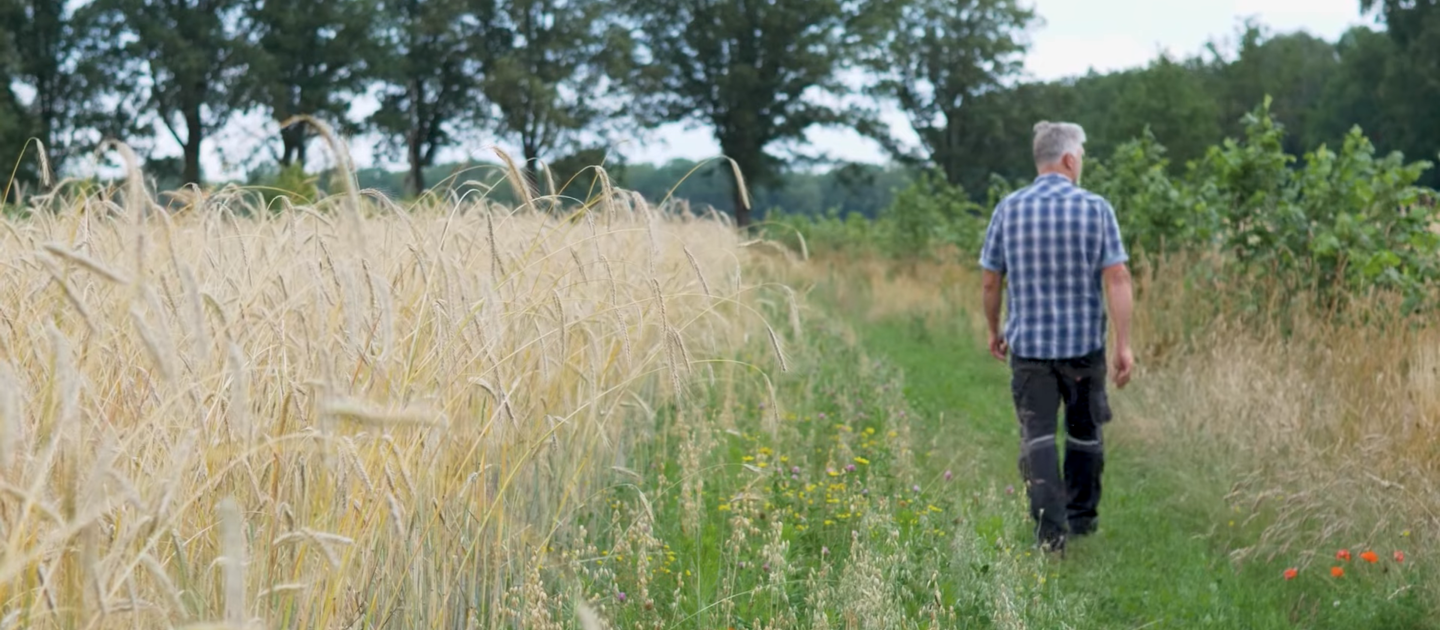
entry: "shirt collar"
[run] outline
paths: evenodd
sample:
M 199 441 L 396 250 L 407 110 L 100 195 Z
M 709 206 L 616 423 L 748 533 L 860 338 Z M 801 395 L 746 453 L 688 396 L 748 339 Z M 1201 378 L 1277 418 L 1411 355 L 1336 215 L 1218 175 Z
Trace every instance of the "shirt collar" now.
M 1070 179 L 1058 173 L 1049 173 L 1038 176 L 1034 181 L 1037 185 L 1041 183 L 1053 185 L 1059 184 L 1070 185 L 1074 184 Z

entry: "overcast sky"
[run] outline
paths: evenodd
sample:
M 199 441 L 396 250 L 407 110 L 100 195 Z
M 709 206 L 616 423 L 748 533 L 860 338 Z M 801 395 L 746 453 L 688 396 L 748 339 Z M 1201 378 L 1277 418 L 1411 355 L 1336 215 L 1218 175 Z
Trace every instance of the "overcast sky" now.
M 1031 49 L 1025 61 L 1028 78 L 1050 80 L 1096 71 L 1103 72 L 1145 65 L 1163 50 L 1182 57 L 1200 51 L 1208 41 L 1232 39 L 1245 18 L 1253 17 L 1276 32 L 1303 30 L 1332 41 L 1352 25 L 1373 23 L 1373 18 L 1359 14 L 1359 0 L 1031 0 L 1044 22 L 1030 32 Z M 661 162 L 675 158 L 703 159 L 717 156 L 719 149 L 706 129 L 689 130 L 676 126 L 664 129 L 644 142 L 623 142 L 617 148 L 632 162 Z M 239 175 L 222 163 L 222 154 L 231 160 L 243 159 L 266 139 L 264 117 L 247 117 L 234 123 L 205 146 L 207 176 Z M 878 146 L 852 133 L 818 129 L 809 135 L 814 148 L 841 159 L 869 162 L 885 161 Z M 495 140 L 478 137 L 442 156 L 442 161 L 472 156 L 483 159 Z M 358 167 L 374 164 L 373 138 L 353 138 L 352 152 Z M 900 136 L 907 137 L 904 119 L 891 111 L 886 117 Z M 396 163 L 382 162 L 383 166 L 401 167 Z

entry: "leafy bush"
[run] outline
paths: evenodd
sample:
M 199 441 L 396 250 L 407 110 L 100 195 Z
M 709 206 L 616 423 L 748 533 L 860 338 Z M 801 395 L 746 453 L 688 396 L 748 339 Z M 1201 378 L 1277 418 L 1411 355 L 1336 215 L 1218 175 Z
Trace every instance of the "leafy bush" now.
M 1115 208 L 1134 266 L 1145 267 L 1157 257 L 1179 254 L 1219 254 L 1220 266 L 1199 270 L 1232 286 L 1254 286 L 1255 280 L 1289 294 L 1312 292 L 1333 307 L 1344 294 L 1378 289 L 1400 293 L 1407 298 L 1406 312 L 1421 307 L 1440 275 L 1440 234 L 1436 234 L 1435 192 L 1415 185 L 1432 165 L 1425 161 L 1407 163 L 1399 153 L 1381 156 L 1358 128 L 1349 132 L 1337 153 L 1324 145 L 1298 158 L 1284 151 L 1284 128 L 1271 117 L 1269 99 L 1245 117 L 1245 136 L 1211 148 L 1179 176 L 1171 175 L 1165 149 L 1147 129 L 1139 138 L 1119 146 L 1107 160 L 1092 160 L 1083 185 L 1108 199 Z M 922 173 L 872 222 L 857 216 L 779 216 L 774 236 L 798 245 L 797 233 L 803 235 L 811 249 L 852 253 L 862 251 L 902 258 L 927 255 L 940 249 L 957 250 L 966 258 L 978 253 L 991 211 L 1008 192 L 1029 182 L 1010 182 L 993 175 L 984 206 L 935 173 Z
M 901 258 L 928 256 L 940 249 L 955 250 L 965 255 L 978 255 L 993 204 L 983 205 L 972 200 L 962 187 L 949 183 L 939 172 L 924 172 L 895 194 L 893 201 L 872 221 L 855 212 L 842 217 L 836 209 L 819 216 L 792 214 L 772 209 L 766 232 L 769 237 L 799 250 L 801 237 L 810 251 L 841 253 L 845 255 L 870 254 Z M 1012 189 L 1009 183 L 996 176 L 988 195 L 997 201 Z
M 1220 250 L 1232 264 L 1231 274 L 1251 278 L 1264 277 L 1288 291 L 1312 290 L 1331 302 L 1343 292 L 1376 288 L 1399 291 L 1408 297 L 1411 309 L 1418 306 L 1426 288 L 1440 278 L 1440 236 L 1431 230 L 1437 219 L 1429 191 L 1415 185 L 1432 164 L 1422 161 L 1407 164 L 1399 153 L 1380 157 L 1359 128 L 1350 131 L 1337 154 L 1324 145 L 1298 159 L 1283 150 L 1284 129 L 1271 118 L 1268 99 L 1245 118 L 1246 137 L 1213 147 L 1178 180 L 1167 175 L 1164 150 L 1149 133 L 1120 147 L 1108 161 L 1095 167 L 1091 187 L 1115 205 L 1127 243 L 1139 265 L 1155 254 Z
M 936 245 L 950 245 L 964 252 L 978 252 L 982 244 L 989 212 L 969 198 L 962 187 L 949 183 L 941 173 L 925 172 L 908 187 L 898 193 L 892 203 L 880 213 L 880 221 L 890 223 L 888 246 L 891 254 L 899 256 L 920 255 L 931 252 Z
M 317 184 L 319 177 L 309 174 L 298 164 L 279 167 L 273 176 L 262 179 L 260 190 L 265 206 L 273 212 L 278 212 L 286 209 L 277 200 L 282 197 L 286 198 L 294 205 L 305 205 L 314 203 L 320 196 Z

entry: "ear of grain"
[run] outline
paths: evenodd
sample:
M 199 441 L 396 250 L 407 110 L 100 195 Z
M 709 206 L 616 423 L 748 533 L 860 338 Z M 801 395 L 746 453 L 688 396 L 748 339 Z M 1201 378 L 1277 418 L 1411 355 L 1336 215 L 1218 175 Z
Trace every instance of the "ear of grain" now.
M 250 415 L 250 390 L 249 373 L 246 367 L 246 359 L 238 345 L 231 343 L 229 347 L 227 358 L 230 382 L 228 409 L 228 416 L 231 439 L 245 443 L 250 442 L 253 437 L 253 431 Z
M 14 463 L 17 454 L 23 450 L 24 404 L 21 387 L 11 363 L 0 358 L 0 471 L 8 471 Z
M 225 621 L 233 628 L 243 628 L 246 621 L 246 603 L 244 577 L 246 560 L 246 546 L 243 528 L 243 517 L 238 503 L 234 498 L 226 497 L 216 505 L 216 515 L 219 526 L 221 541 L 220 547 L 224 556 L 223 564 Z

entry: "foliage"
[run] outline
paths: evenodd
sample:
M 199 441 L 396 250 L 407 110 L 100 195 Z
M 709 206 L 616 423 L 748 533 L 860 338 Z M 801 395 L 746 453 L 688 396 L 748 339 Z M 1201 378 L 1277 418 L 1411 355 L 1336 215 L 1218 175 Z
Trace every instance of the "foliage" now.
M 953 246 L 968 254 L 978 255 L 983 239 L 988 212 L 969 198 L 964 189 L 952 184 L 939 172 L 926 172 L 907 188 L 899 192 L 893 202 L 881 215 L 881 220 L 892 223 L 889 247 L 892 253 L 903 255 L 924 254 L 941 244 Z
M 1434 209 L 1420 202 L 1425 192 L 1414 185 L 1431 166 L 1429 162 L 1405 163 L 1399 153 L 1377 158 L 1374 147 L 1358 128 L 1351 130 L 1338 154 L 1323 146 L 1305 156 L 1303 169 L 1285 168 L 1296 159 L 1280 150 L 1281 131 L 1270 118 L 1267 103 L 1246 119 L 1248 133 L 1244 143 L 1231 141 L 1211 151 L 1199 173 L 1213 181 L 1222 195 L 1221 218 L 1229 229 L 1225 244 L 1242 264 L 1278 275 L 1300 289 L 1312 285 L 1331 296 L 1336 291 L 1382 287 L 1418 297 L 1422 288 L 1440 278 L 1440 236 L 1431 231 L 1436 219 Z
M 1013 0 L 915 0 L 894 4 L 899 18 L 881 44 L 866 56 L 865 65 L 879 77 L 869 92 L 894 101 L 905 112 L 924 149 L 923 160 L 939 167 L 951 183 L 961 184 L 963 166 L 974 159 L 969 153 L 969 138 L 976 136 L 977 121 L 969 115 L 973 98 L 996 89 L 1021 70 L 1026 44 L 1019 36 L 1036 17 L 1034 11 Z M 887 130 L 878 137 L 897 158 L 915 158 L 893 142 Z
M 376 37 L 373 77 L 381 86 L 380 107 L 369 119 L 370 127 L 384 136 L 382 146 L 392 151 L 403 148 L 409 168 L 408 187 L 411 194 L 418 195 L 426 189 L 425 168 L 434 164 L 438 151 L 456 142 L 459 124 L 475 114 L 475 80 L 481 69 L 477 65 L 476 42 L 472 37 L 476 31 L 466 28 L 467 24 L 492 24 L 496 18 L 494 2 L 476 2 L 480 10 L 471 10 L 466 0 L 380 0 L 379 30 Z
M 1169 176 L 1165 147 L 1159 144 L 1153 132 L 1147 127 L 1139 138 L 1119 146 L 1108 160 L 1087 166 L 1084 183 L 1095 192 L 1108 199 L 1116 209 L 1122 235 L 1133 258 L 1143 262 L 1149 255 L 1163 255 L 1212 241 L 1217 229 L 1217 218 L 1205 199 L 1190 188 L 1178 183 Z
M 367 81 L 366 60 L 373 57 L 371 33 L 377 10 L 375 0 L 313 0 L 299 4 L 288 0 L 258 0 L 249 6 L 248 15 L 256 34 L 245 79 L 250 93 L 247 98 L 269 111 L 274 121 L 281 122 L 301 114 L 325 119 L 333 124 L 345 123 L 350 104 L 349 98 L 362 91 Z M 279 157 L 280 164 L 306 164 L 306 151 L 314 130 L 302 123 L 286 127 L 281 132 L 282 150 Z
M 593 127 L 599 120 L 616 115 L 601 103 L 607 87 L 605 76 L 609 59 L 626 55 L 627 38 L 607 36 L 607 0 L 501 0 L 492 29 L 479 35 L 496 48 L 493 59 L 485 61 L 486 72 L 478 87 L 485 100 L 493 105 L 495 126 L 501 137 L 517 141 L 533 178 L 538 172 L 537 160 L 551 152 L 577 149 L 578 134 Z
M 940 249 L 968 256 L 978 256 L 990 212 L 989 208 L 973 201 L 963 188 L 949 183 L 942 171 L 924 171 L 904 188 L 897 191 L 892 201 L 872 220 L 853 212 L 843 214 L 836 210 L 819 215 L 780 212 L 767 229 L 768 237 L 798 249 L 802 238 L 806 247 L 819 251 L 840 251 L 854 254 L 865 253 L 907 258 L 929 257 Z M 997 199 L 1008 192 L 1009 183 L 1000 178 L 992 180 L 989 196 Z
M 92 10 L 74 8 L 76 4 L 51 0 L 0 0 L 0 54 L 0 58 L 6 57 L 7 38 L 13 62 L 10 68 L 0 61 L 0 77 L 4 77 L 6 85 L 20 84 L 33 94 L 22 119 L 28 134 L 43 142 L 51 171 L 61 170 L 70 157 L 96 144 L 100 131 L 136 131 L 107 118 L 107 107 L 97 99 L 106 80 L 101 60 L 90 52 L 97 42 Z M 0 131 L 0 140 L 7 149 L 19 150 L 25 138 L 16 141 Z M 1 112 L 0 117 L 17 120 Z
M 271 180 L 261 182 L 261 194 L 265 207 L 273 213 L 287 209 L 278 201 L 282 196 L 293 206 L 300 206 L 314 204 L 321 198 L 317 184 L 320 178 L 306 172 L 303 166 L 296 162 L 289 164 L 281 164 Z
M 145 111 L 157 117 L 184 151 L 183 180 L 187 185 L 201 183 L 200 149 L 206 136 L 224 125 L 232 113 L 244 108 L 243 90 L 237 89 L 245 69 L 246 44 L 240 35 L 242 0 L 95 0 L 91 6 L 99 20 L 95 33 L 104 33 L 105 51 L 113 75 L 128 75 L 128 89 L 143 89 Z
M 1167 176 L 1161 148 L 1150 133 L 1121 147 L 1107 162 L 1095 167 L 1091 186 L 1116 206 L 1127 243 L 1142 262 L 1150 255 L 1221 248 L 1237 264 L 1233 272 L 1242 276 L 1263 274 L 1286 285 L 1292 291 L 1313 290 L 1332 300 L 1341 292 L 1380 288 L 1398 291 L 1418 300 L 1427 286 L 1440 279 L 1440 237 L 1432 229 L 1438 216 L 1426 197 L 1434 193 L 1415 185 L 1431 165 L 1425 161 L 1407 163 L 1398 152 L 1381 157 L 1359 128 L 1351 129 L 1338 153 L 1323 145 L 1299 158 L 1284 151 L 1285 131 L 1271 116 L 1269 100 L 1245 117 L 1246 136 L 1214 147 L 1181 178 Z
M 816 98 L 819 94 L 840 95 L 848 92 L 838 75 L 854 56 L 852 24 L 860 20 L 864 5 L 856 0 L 774 0 L 763 2 L 724 0 L 620 0 L 628 17 L 639 25 L 637 46 L 644 51 L 629 74 L 634 111 L 646 122 L 695 122 L 711 127 L 724 155 L 733 160 L 737 171 L 733 196 L 737 223 L 745 227 L 750 221 L 750 204 L 745 201 L 740 176 L 751 189 L 775 183 L 782 160 L 770 151 L 776 143 L 803 141 L 808 130 L 819 125 L 839 125 L 852 119 L 847 110 L 823 104 Z

